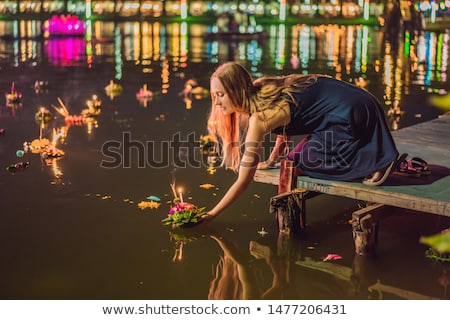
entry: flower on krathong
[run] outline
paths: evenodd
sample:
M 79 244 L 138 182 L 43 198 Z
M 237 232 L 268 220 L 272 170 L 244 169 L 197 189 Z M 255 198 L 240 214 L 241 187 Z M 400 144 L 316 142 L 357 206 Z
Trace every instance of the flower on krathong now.
M 163 224 L 172 226 L 174 228 L 178 228 L 190 224 L 196 224 L 199 220 L 199 218 L 207 213 L 204 207 L 200 208 L 190 203 L 184 202 L 178 202 L 170 208 L 168 214 L 166 218 L 162 220 Z

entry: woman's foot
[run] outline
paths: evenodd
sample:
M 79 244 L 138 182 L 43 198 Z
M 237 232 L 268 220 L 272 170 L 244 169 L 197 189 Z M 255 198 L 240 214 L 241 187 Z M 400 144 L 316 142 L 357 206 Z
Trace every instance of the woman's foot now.
M 387 179 L 389 175 L 393 172 L 400 162 L 404 161 L 408 155 L 405 153 L 398 158 L 392 161 L 389 166 L 381 170 L 379 170 L 373 173 L 370 177 L 364 178 L 362 182 L 367 185 L 374 186 L 378 186 L 384 183 Z

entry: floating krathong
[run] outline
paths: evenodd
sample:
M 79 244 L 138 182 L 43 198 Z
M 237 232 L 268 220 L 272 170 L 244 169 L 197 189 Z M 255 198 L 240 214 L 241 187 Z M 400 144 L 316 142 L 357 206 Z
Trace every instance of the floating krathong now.
M 54 158 L 58 158 L 64 156 L 65 153 L 52 144 L 48 144 L 44 149 L 42 152 L 42 156 L 45 158 L 49 158 L 47 157 Z
M 146 84 L 144 84 L 142 88 L 136 93 L 136 97 L 137 99 L 143 107 L 147 107 L 148 102 L 152 101 L 154 96 L 153 91 L 149 90 L 148 89 Z
M 115 97 L 121 95 L 123 89 L 121 85 L 116 83 L 112 80 L 110 80 L 110 82 L 105 88 L 105 94 L 109 96 L 111 100 Z
M 96 94 L 94 94 L 91 99 L 92 100 L 88 100 L 88 104 L 90 103 L 94 109 L 99 109 L 101 107 L 102 103 L 102 102 Z
M 179 190 L 178 196 L 175 190 L 175 185 L 171 184 L 172 191 L 174 194 L 174 204 L 170 208 L 168 214 L 166 218 L 162 220 L 162 223 L 167 226 L 171 226 L 173 228 L 178 228 L 191 225 L 194 225 L 198 223 L 200 218 L 207 213 L 204 207 L 198 207 L 191 203 L 185 202 L 183 200 L 182 190 Z
M 199 142 L 202 146 L 214 143 L 217 140 L 214 137 L 214 136 L 208 134 L 206 135 L 201 135 L 200 138 Z
M 205 88 L 198 85 L 197 81 L 193 79 L 188 79 L 190 80 L 187 80 L 184 86 L 182 93 L 184 97 L 189 97 L 189 98 L 198 100 L 203 99 L 209 96 L 209 90 Z
M 48 109 L 44 107 L 40 107 L 38 111 L 36 112 L 35 117 L 36 122 L 45 124 L 49 122 L 53 119 L 53 115 L 52 114 Z
M 48 139 L 44 138 L 34 139 L 30 144 L 30 142 L 26 142 L 23 144 L 25 152 L 30 151 L 33 153 L 39 153 L 43 151 L 50 143 L 50 142 Z
M 190 203 L 184 202 L 180 202 L 170 207 L 168 214 L 166 218 L 162 220 L 163 224 L 167 226 L 171 226 L 173 228 L 177 228 L 182 227 L 188 225 L 193 225 L 199 222 L 199 218 L 207 213 L 204 207 L 200 208 Z
M 136 97 L 138 100 L 143 99 L 149 99 L 153 98 L 153 91 L 149 90 L 148 91 L 147 84 L 144 84 L 142 88 L 136 93 Z
M 66 124 L 75 125 L 81 125 L 83 124 L 84 116 L 82 115 L 70 115 L 70 114 L 67 108 L 59 97 L 58 96 L 58 101 L 61 107 L 57 107 L 53 105 L 52 106 L 56 111 L 64 117 Z
M 216 147 L 216 140 L 213 136 L 208 134 L 209 135 L 201 135 L 200 138 L 199 143 L 202 148 L 202 153 L 206 155 L 213 156 L 215 156 L 217 154 Z
M 14 164 L 12 164 L 6 167 L 7 171 L 8 171 L 12 174 L 16 173 L 17 172 L 21 172 L 28 168 L 29 164 L 29 162 L 18 162 Z
M 48 81 L 40 80 L 36 80 L 33 87 L 34 89 L 36 94 L 40 93 L 45 92 L 48 90 Z
M 12 104 L 16 104 L 21 102 L 22 97 L 22 93 L 17 91 L 15 87 L 15 83 L 13 81 L 10 91 L 5 93 L 6 103 L 7 105 Z
M 93 95 L 91 100 L 87 100 L 86 104 L 88 108 L 82 110 L 81 115 L 85 117 L 94 117 L 98 116 L 101 112 L 101 106 L 102 102 L 101 101 L 98 97 L 97 95 Z

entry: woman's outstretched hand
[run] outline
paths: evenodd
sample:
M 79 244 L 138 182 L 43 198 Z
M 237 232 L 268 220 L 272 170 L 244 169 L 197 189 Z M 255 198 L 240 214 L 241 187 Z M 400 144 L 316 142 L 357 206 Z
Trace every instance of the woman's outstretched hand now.
M 196 225 L 202 224 L 205 224 L 209 222 L 216 217 L 214 216 L 216 215 L 212 215 L 208 213 L 199 217 L 197 224 L 196 222 Z

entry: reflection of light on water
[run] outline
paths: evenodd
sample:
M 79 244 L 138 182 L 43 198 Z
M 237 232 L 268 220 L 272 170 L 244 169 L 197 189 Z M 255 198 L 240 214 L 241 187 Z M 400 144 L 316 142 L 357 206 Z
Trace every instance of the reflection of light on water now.
M 56 146 L 59 140 L 64 141 L 67 135 L 67 132 L 66 127 L 60 127 L 57 131 L 54 127 L 53 129 L 52 140 L 51 142 L 53 146 Z
M 439 82 L 445 83 L 447 78 L 446 74 L 448 62 L 448 47 L 449 35 L 446 33 L 440 33 L 437 39 L 437 43 L 436 48 L 437 46 L 436 59 L 436 77 Z
M 359 62 L 354 56 L 354 52 L 353 51 L 355 42 L 354 35 L 354 26 L 348 26 L 347 28 L 347 32 L 346 37 L 347 37 L 346 41 L 345 60 L 345 68 L 346 74 L 350 74 L 351 68 L 351 64 L 354 60 L 355 64 L 355 68 L 357 68 L 356 64 Z M 355 48 L 358 49 L 358 47 Z
M 299 36 L 299 49 L 300 53 L 299 54 L 301 66 L 301 68 L 307 70 L 307 69 L 309 65 L 309 57 L 311 56 L 315 56 L 315 50 L 310 50 L 312 46 L 315 48 L 315 41 L 310 41 L 311 35 L 311 31 L 312 31 L 311 27 L 305 25 L 301 28 Z
M 51 159 L 48 164 L 52 165 L 51 166 L 52 171 L 55 178 L 59 178 L 63 176 L 63 173 L 61 169 L 58 165 L 58 159 Z
M 285 53 L 286 47 L 285 49 L 286 39 L 286 27 L 284 24 L 280 24 L 278 28 L 277 41 L 277 47 L 275 61 L 276 69 L 281 70 L 282 70 L 285 64 Z
M 170 87 L 169 80 L 169 74 L 170 76 L 169 67 L 169 63 L 168 59 L 164 59 L 161 72 L 162 86 L 162 93 L 165 94 L 168 92 L 168 88 Z
M 367 26 L 363 26 L 362 40 L 360 41 L 362 42 L 361 49 L 361 71 L 362 73 L 366 73 L 367 72 L 368 54 L 369 33 L 369 29 Z
M 308 73 L 308 69 L 311 61 L 318 60 L 325 60 L 329 67 L 333 68 L 336 73 L 336 78 L 344 78 L 342 73 L 354 77 L 353 72 L 365 74 L 367 72 L 368 54 L 368 45 L 370 40 L 369 33 L 369 28 L 366 26 L 351 26 L 323 25 L 310 27 L 306 25 L 297 25 L 292 28 L 291 62 L 295 70 L 297 67 L 297 61 L 303 73 Z
M 94 130 L 95 128 L 96 130 L 99 126 L 98 125 L 98 121 L 95 119 L 91 117 L 90 118 L 86 118 L 85 121 L 87 132 L 90 137 L 93 134 Z
M 441 80 L 443 83 L 447 81 L 447 75 L 449 56 L 449 42 L 450 38 L 448 34 L 449 33 L 445 33 L 442 38 L 442 53 L 441 57 L 442 57 L 441 61 L 442 61 L 441 67 L 442 68 L 438 69 L 441 73 Z
M 393 61 L 391 53 L 391 47 L 390 43 L 386 43 L 386 47 L 385 51 L 383 71 L 383 84 L 385 85 L 384 96 L 385 103 L 386 105 L 390 105 L 392 103 L 391 99 L 391 95 L 393 84 L 393 72 L 394 74 L 393 65 Z
M 84 59 L 86 51 L 86 43 L 84 38 L 76 37 L 69 37 L 65 38 L 55 38 L 47 39 L 45 43 L 45 49 L 49 62 L 56 66 L 69 66 L 80 65 Z
M 121 49 L 121 44 L 122 40 L 120 32 L 121 31 L 117 28 L 115 31 L 114 44 L 115 49 L 114 53 L 115 61 L 115 69 L 116 73 L 115 78 L 119 81 L 122 77 L 122 71 L 123 65 Z
M 384 65 L 381 71 L 383 75 L 383 84 L 385 85 L 384 98 L 385 105 L 390 106 L 394 103 L 393 102 L 397 103 L 401 101 L 404 95 L 410 94 L 411 78 L 411 72 L 415 67 L 417 60 L 415 53 L 415 39 L 411 39 L 416 35 L 406 32 L 403 34 L 404 40 L 403 46 L 398 43 L 398 39 L 391 41 L 385 41 L 384 61 Z
M 436 38 L 435 33 L 428 32 L 423 35 L 419 37 L 417 47 L 417 55 L 419 66 L 417 70 L 417 83 L 425 85 L 430 85 L 432 78 L 432 71 L 434 66 L 436 51 Z
M 170 40 L 171 40 L 168 44 L 168 50 L 172 52 L 173 56 L 175 57 L 179 57 L 178 59 L 174 57 L 173 65 L 174 70 L 176 70 L 179 66 L 180 60 L 183 56 L 182 53 L 181 44 L 181 40 L 180 36 L 182 25 L 180 24 L 172 24 L 170 30 L 171 35 Z
M 20 23 L 19 27 L 19 31 L 20 37 L 24 38 L 32 38 L 36 37 L 41 34 L 40 33 L 41 30 L 40 21 L 32 20 L 21 20 Z M 14 22 L 17 23 L 17 22 L 18 21 Z M 18 36 L 17 33 L 16 36 Z
M 256 40 L 252 40 L 247 46 L 247 59 L 252 62 L 253 65 L 256 65 L 261 61 L 262 57 L 262 51 L 261 47 L 259 47 L 258 43 Z
M 188 52 L 188 45 L 189 47 L 188 38 L 188 27 L 186 22 L 182 22 L 181 24 L 180 33 L 181 37 L 180 38 L 180 67 L 185 68 L 187 67 L 188 57 L 187 58 Z

